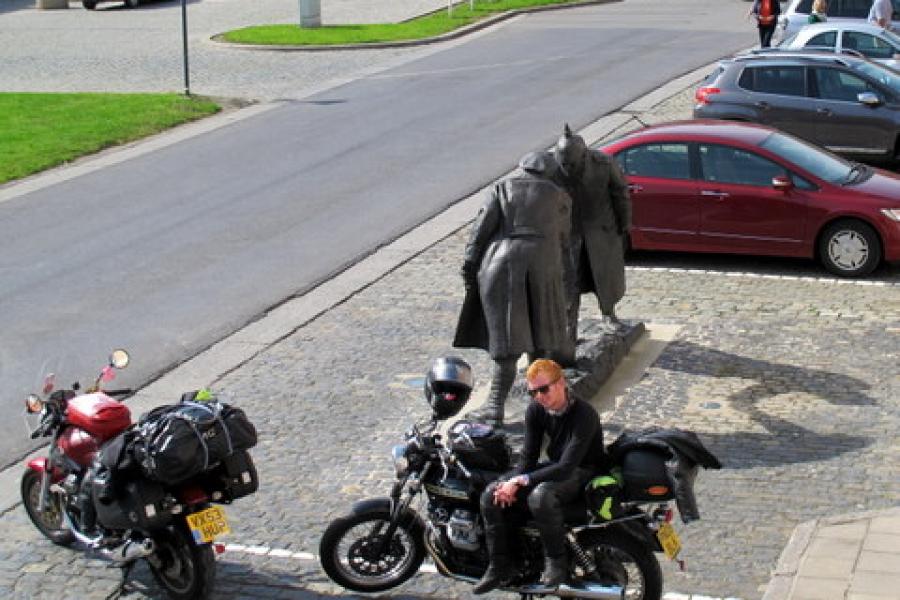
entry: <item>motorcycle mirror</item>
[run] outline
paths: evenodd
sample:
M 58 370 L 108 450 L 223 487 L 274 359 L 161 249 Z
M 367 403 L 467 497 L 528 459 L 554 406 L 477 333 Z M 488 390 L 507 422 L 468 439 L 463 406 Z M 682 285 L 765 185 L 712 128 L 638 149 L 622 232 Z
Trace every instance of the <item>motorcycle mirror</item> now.
M 31 394 L 26 397 L 25 403 L 27 412 L 32 413 L 39 413 L 43 409 L 44 403 L 36 394 Z
M 42 390 L 45 395 L 51 393 L 55 386 L 55 376 L 52 372 L 45 377 L 43 386 Z
M 124 369 L 129 363 L 130 357 L 127 351 L 123 349 L 117 349 L 111 352 L 109 365 L 117 369 Z

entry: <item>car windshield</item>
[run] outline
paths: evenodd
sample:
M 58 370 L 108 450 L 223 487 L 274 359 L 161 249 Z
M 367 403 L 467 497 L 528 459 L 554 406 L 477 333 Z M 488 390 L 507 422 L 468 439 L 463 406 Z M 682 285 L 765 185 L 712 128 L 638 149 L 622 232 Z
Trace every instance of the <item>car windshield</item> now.
M 900 36 L 890 30 L 885 30 L 880 33 L 896 48 L 900 48 Z
M 790 48 L 797 37 L 798 33 L 794 33 L 781 41 L 777 46 L 785 48 Z
M 855 69 L 869 76 L 888 88 L 896 94 L 900 94 L 900 74 L 888 68 L 868 62 L 860 62 L 854 66 Z
M 851 173 L 852 165 L 847 161 L 791 136 L 780 133 L 771 133 L 759 146 L 770 151 L 821 179 L 834 184 L 843 184 L 847 181 Z

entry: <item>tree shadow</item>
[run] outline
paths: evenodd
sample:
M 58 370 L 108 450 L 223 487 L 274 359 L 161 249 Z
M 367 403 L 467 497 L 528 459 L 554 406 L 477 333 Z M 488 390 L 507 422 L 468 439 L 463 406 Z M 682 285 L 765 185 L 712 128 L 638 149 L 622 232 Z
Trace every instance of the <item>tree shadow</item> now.
M 757 359 L 753 359 L 679 340 L 671 344 L 655 364 L 655 368 L 714 378 L 739 378 L 751 384 L 730 394 L 720 404 L 716 399 L 700 404 L 700 410 L 708 409 L 712 415 L 725 404 L 768 432 L 703 433 L 703 441 L 720 459 L 726 468 L 744 468 L 821 461 L 868 446 L 874 441 L 869 437 L 842 433 L 821 433 L 760 408 L 761 403 L 783 394 L 804 393 L 817 397 L 836 407 L 848 406 L 861 407 L 879 405 L 866 392 L 872 387 L 864 381 L 843 374 Z M 848 421 L 845 428 L 852 430 L 853 424 Z M 611 426 L 609 432 L 614 433 L 615 427 Z

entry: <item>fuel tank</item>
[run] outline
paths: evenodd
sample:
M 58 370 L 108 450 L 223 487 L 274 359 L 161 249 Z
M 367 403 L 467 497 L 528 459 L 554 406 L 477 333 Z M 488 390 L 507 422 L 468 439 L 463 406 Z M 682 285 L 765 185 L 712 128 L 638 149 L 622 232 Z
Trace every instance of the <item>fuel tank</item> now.
M 100 392 L 85 394 L 69 400 L 66 410 L 66 417 L 70 424 L 84 430 L 96 438 L 101 443 L 116 436 L 131 424 L 131 416 L 128 407 L 124 404 Z
M 68 426 L 62 433 L 59 438 L 57 443 L 60 449 L 70 458 L 80 465 L 86 467 L 90 466 L 99 449 L 101 442 L 97 437 L 80 428 L 72 426 Z

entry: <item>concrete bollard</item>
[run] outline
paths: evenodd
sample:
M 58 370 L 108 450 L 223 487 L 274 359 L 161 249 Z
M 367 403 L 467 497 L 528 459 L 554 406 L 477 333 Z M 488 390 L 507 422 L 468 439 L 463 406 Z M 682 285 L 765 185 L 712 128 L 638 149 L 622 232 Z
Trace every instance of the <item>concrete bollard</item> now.
M 321 23 L 320 12 L 320 0 L 299 0 L 300 8 L 300 27 L 313 28 L 320 27 Z
M 36 0 L 36 9 L 68 9 L 68 0 Z

